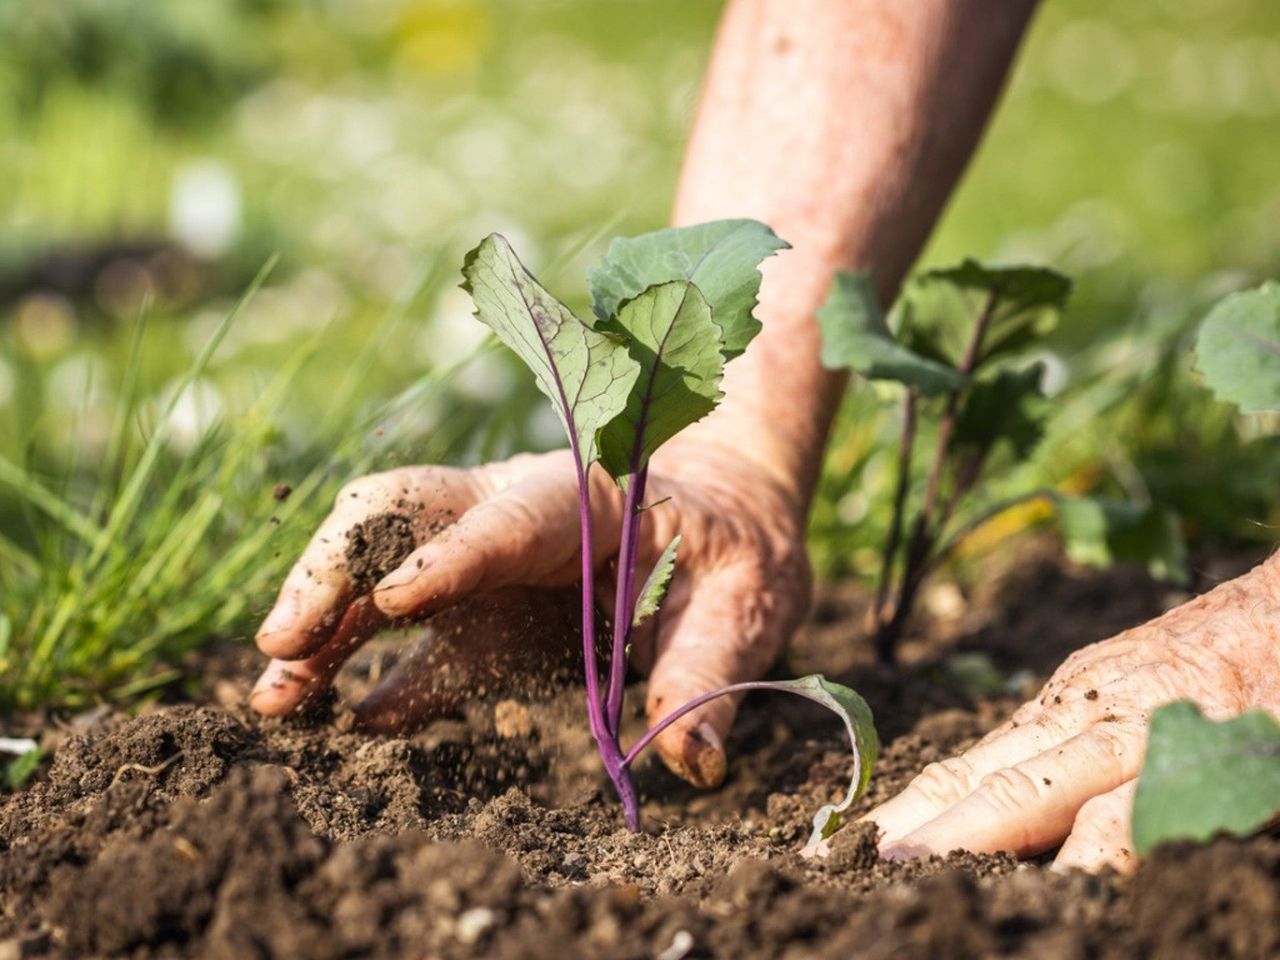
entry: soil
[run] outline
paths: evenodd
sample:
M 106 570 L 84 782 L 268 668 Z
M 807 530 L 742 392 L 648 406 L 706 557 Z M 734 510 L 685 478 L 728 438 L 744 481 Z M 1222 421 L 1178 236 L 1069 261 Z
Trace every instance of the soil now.
M 841 793 L 849 764 L 838 721 L 797 698 L 748 699 L 729 745 L 733 760 L 723 788 L 698 794 L 651 761 L 638 771 L 646 830 L 629 834 L 596 761 L 581 713 L 581 690 L 569 687 L 540 698 L 491 696 L 466 703 L 460 716 L 436 720 L 411 737 L 354 733 L 344 704 L 374 684 L 398 648 L 384 643 L 361 651 L 331 716 L 264 722 L 242 706 L 258 659 L 244 646 L 214 646 L 190 666 L 198 684 L 188 702 L 159 705 L 135 717 L 103 710 L 77 718 L 55 737 L 53 760 L 36 782 L 0 807 L 0 960 L 30 957 L 390 958 L 885 958 L 1280 957 L 1280 842 L 1271 837 L 1163 847 L 1131 878 L 1053 874 L 1040 862 L 967 854 L 898 863 L 880 862 L 869 829 L 849 826 L 836 835 L 831 858 L 810 862 L 797 856 L 815 807 Z M 924 764 L 962 748 L 1009 713 L 1070 649 L 1133 624 L 1182 599 L 1133 570 L 1083 573 L 1041 549 L 963 597 L 947 584 L 925 599 L 930 615 L 903 652 L 907 667 L 896 679 L 879 675 L 863 630 L 866 596 L 851 588 L 826 593 L 780 674 L 821 669 L 864 692 L 875 710 L 886 746 L 864 809 L 895 792 Z M 980 650 L 1005 689 L 974 681 L 972 654 Z
M 382 513 L 360 522 L 347 531 L 347 542 L 345 554 L 346 565 L 358 591 L 365 592 L 385 576 L 395 570 L 416 547 L 412 518 L 396 513 Z

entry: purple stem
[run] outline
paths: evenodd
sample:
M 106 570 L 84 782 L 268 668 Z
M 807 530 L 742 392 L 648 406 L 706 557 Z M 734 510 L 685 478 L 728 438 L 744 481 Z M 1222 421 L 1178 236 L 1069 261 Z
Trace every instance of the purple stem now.
M 642 519 L 642 506 L 649 469 L 645 466 L 630 476 L 624 505 L 623 526 L 618 557 L 618 577 L 615 600 L 611 664 L 606 696 L 605 719 L 611 733 L 615 738 L 620 734 L 621 716 L 624 698 L 627 651 L 634 613 L 636 565 L 639 545 L 639 529 Z
M 776 690 L 778 686 L 768 681 L 748 681 L 725 686 L 696 697 L 676 709 L 653 725 L 627 752 L 621 761 L 624 768 L 629 766 L 640 752 L 668 727 L 677 720 L 704 704 L 721 696 L 739 692 L 760 689 Z
M 582 601 L 581 606 L 583 649 L 590 730 L 594 738 L 601 744 L 608 731 L 603 716 L 599 687 L 598 665 L 595 646 L 594 565 L 592 545 L 593 531 L 590 508 L 588 479 L 577 444 L 572 442 L 571 447 L 578 479 L 582 562 Z
M 594 569 L 592 545 L 593 524 L 591 520 L 588 478 L 577 444 L 571 443 L 579 487 L 579 497 L 582 563 L 582 624 L 585 679 L 587 691 L 589 726 L 603 764 L 619 796 L 628 828 L 637 832 L 640 828 L 638 797 L 629 771 L 624 762 L 616 734 L 610 730 L 599 688 L 599 674 L 595 643 Z

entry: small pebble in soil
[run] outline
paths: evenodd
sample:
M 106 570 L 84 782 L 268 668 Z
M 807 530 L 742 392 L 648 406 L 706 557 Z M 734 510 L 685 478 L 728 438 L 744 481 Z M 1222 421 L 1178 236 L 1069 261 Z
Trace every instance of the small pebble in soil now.
M 496 918 L 492 910 L 485 908 L 473 908 L 466 911 L 459 916 L 455 925 L 455 937 L 462 943 L 466 945 L 474 945 L 495 922 Z

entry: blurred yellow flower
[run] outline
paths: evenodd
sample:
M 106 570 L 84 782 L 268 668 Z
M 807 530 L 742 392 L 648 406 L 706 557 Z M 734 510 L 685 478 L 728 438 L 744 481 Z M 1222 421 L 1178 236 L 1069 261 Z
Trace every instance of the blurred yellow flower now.
M 491 19 L 487 4 L 478 0 L 414 0 L 405 6 L 397 27 L 400 60 L 413 68 L 430 74 L 445 75 L 462 72 L 474 66 L 488 43 L 491 31 Z

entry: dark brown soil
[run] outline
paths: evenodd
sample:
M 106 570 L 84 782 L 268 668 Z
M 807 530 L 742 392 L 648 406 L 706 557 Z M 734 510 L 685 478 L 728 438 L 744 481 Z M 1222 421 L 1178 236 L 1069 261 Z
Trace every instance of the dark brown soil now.
M 394 513 L 382 513 L 360 522 L 347 531 L 346 566 L 359 592 L 365 592 L 385 576 L 398 568 L 417 546 L 410 517 Z
M 629 834 L 596 763 L 574 688 L 541 699 L 472 701 L 461 718 L 436 721 L 411 738 L 355 734 L 343 709 L 323 724 L 258 720 L 241 706 L 256 660 L 251 651 L 225 647 L 206 656 L 199 702 L 164 706 L 136 718 L 101 712 L 64 737 L 42 779 L 0 808 L 0 960 L 19 957 L 544 958 L 971 958 L 1280 957 L 1280 841 L 1270 838 L 1161 849 L 1133 878 L 1062 876 L 1006 856 L 959 856 L 889 864 L 877 860 L 872 833 L 856 826 L 837 834 L 830 859 L 813 863 L 796 856 L 815 807 L 839 793 L 849 768 L 836 721 L 800 700 L 748 699 L 733 738 L 730 777 L 719 791 L 698 794 L 652 763 L 639 770 L 646 832 Z M 983 650 L 1006 678 L 1029 689 L 1071 648 L 1139 621 L 1178 599 L 1133 570 L 1088 575 L 1038 555 L 983 585 L 959 613 L 943 594 L 930 605 L 937 616 L 905 649 L 908 671 L 896 681 L 878 677 L 860 629 L 865 600 L 854 590 L 825 596 L 784 671 L 801 672 L 819 665 L 865 692 L 876 711 L 887 745 L 864 808 L 897 791 L 921 765 L 964 746 L 1016 706 L 1021 691 L 977 695 L 953 654 Z M 345 693 L 367 689 L 395 649 L 387 645 L 363 652 Z

